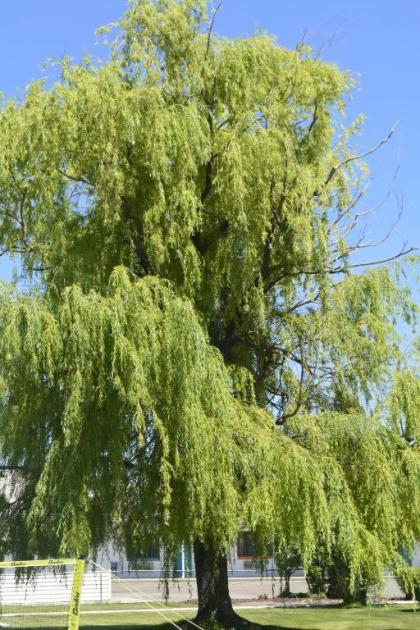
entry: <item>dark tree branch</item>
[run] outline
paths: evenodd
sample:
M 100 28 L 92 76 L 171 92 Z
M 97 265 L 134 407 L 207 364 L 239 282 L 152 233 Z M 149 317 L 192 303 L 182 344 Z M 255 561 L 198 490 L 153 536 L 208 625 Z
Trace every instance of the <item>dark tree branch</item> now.
M 6 471 L 23 470 L 27 470 L 27 467 L 26 467 L 22 465 L 0 465 L 0 471 Z
M 150 274 L 152 271 L 152 267 L 150 262 L 145 253 L 142 239 L 140 231 L 136 223 L 136 219 L 131 207 L 130 201 L 125 195 L 121 199 L 121 207 L 124 218 L 131 226 L 131 231 L 132 241 L 135 251 L 137 262 L 140 268 L 140 273 L 145 274 Z
M 308 128 L 307 135 L 308 139 L 309 138 L 314 127 L 317 121 L 318 102 L 315 102 L 314 109 L 313 117 L 311 122 Z
M 83 183 L 93 188 L 95 186 L 85 178 L 83 176 L 74 174 L 70 174 L 62 170 L 58 167 L 56 167 L 56 170 L 64 177 L 69 180 L 74 182 Z
M 213 181 L 213 175 L 214 163 L 216 156 L 212 155 L 206 164 L 205 169 L 205 180 L 203 189 L 200 198 L 203 205 L 209 196 L 212 189 Z
M 32 250 L 28 247 L 30 246 L 23 248 L 19 247 L 15 245 L 8 248 L 2 248 L 0 251 L 0 257 L 7 254 L 24 254 L 29 252 Z
M 9 211 L 5 210 L 1 210 L 0 213 L 0 215 L 2 215 L 19 224 L 19 225 L 22 229 L 22 226 L 21 219 L 17 216 Z
M 335 267 L 315 269 L 304 269 L 288 272 L 284 272 L 271 281 L 265 290 L 270 290 L 283 279 L 289 277 L 297 277 L 301 275 L 333 275 L 343 273 L 349 269 L 353 268 L 373 266 L 396 260 L 413 252 L 419 249 L 415 247 L 406 248 L 406 242 L 401 251 L 387 258 L 361 263 L 342 265 Z M 280 265 L 273 268 L 270 272 L 275 272 L 284 266 Z
M 290 412 L 282 414 L 276 421 L 277 425 L 281 426 L 285 424 L 287 420 L 297 415 L 301 408 L 304 401 L 303 398 L 303 390 L 305 367 L 305 363 L 303 346 L 303 342 L 302 338 L 299 339 L 300 365 L 300 374 L 298 395 L 297 400 L 295 404 L 295 408 Z
M 282 189 L 277 206 L 274 206 L 272 212 L 270 227 L 267 234 L 264 245 L 261 269 L 261 276 L 264 283 L 268 280 L 270 273 L 270 262 L 272 245 L 274 240 L 275 229 L 279 225 L 281 218 L 284 205 L 287 196 L 286 193 L 288 180 L 287 157 L 286 157 L 285 170 L 282 183 Z M 270 193 L 273 198 L 274 195 L 275 185 L 275 181 L 273 177 L 270 188 Z
M 219 0 L 218 4 L 216 7 L 213 11 L 209 27 L 207 39 L 206 53 L 206 57 L 208 56 L 210 49 L 211 40 L 212 32 L 214 27 L 215 19 L 217 14 L 220 10 L 221 9 L 223 0 Z
M 411 247 L 407 249 L 404 249 L 397 254 L 384 259 L 377 260 L 369 262 L 348 265 L 348 268 L 357 268 L 375 265 L 383 264 L 398 259 L 411 253 L 419 249 L 415 247 Z

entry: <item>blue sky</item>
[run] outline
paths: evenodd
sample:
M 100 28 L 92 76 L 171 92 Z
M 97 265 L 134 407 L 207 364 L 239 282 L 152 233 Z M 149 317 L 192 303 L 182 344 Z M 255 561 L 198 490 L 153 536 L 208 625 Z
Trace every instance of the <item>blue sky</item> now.
M 263 28 L 275 34 L 282 45 L 293 48 L 306 30 L 306 41 L 316 49 L 332 40 L 323 50 L 322 59 L 335 62 L 343 69 L 351 69 L 358 76 L 358 86 L 349 107 L 349 120 L 362 111 L 367 117 L 364 134 L 359 140 L 360 150 L 368 149 L 384 136 L 396 121 L 401 121 L 392 141 L 370 159 L 373 181 L 368 202 L 380 201 L 388 190 L 395 168 L 399 166 L 396 189 L 403 199 L 405 211 L 393 237 L 378 252 L 379 257 L 386 256 L 397 250 L 406 238 L 412 245 L 419 246 L 420 222 L 419 216 L 420 200 L 420 118 L 418 114 L 420 91 L 420 51 L 419 42 L 420 20 L 420 3 L 415 0 L 244 0 L 225 0 L 217 19 L 215 30 L 226 36 L 243 36 Z M 49 57 L 58 58 L 65 54 L 78 58 L 85 53 L 102 54 L 95 44 L 94 31 L 98 26 L 116 20 L 126 7 L 126 0 L 1 0 L 0 5 L 0 90 L 8 97 L 23 95 L 25 86 L 32 80 L 44 75 L 39 65 Z M 396 199 L 392 196 L 379 213 L 372 217 L 369 238 L 376 241 L 394 221 L 397 207 Z M 0 279 L 11 278 L 11 263 L 0 257 Z

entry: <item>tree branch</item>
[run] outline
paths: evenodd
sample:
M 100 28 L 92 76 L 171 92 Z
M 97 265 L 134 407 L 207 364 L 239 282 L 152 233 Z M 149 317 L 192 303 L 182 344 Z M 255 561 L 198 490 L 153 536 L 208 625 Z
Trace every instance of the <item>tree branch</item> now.
M 295 404 L 295 408 L 291 412 L 282 414 L 282 416 L 276 420 L 276 425 L 281 426 L 285 424 L 287 420 L 297 415 L 302 405 L 303 401 L 303 389 L 305 366 L 305 362 L 303 348 L 303 342 L 301 337 L 299 338 L 300 366 L 300 371 L 299 388 L 297 400 Z
M 210 49 L 211 38 L 216 16 L 219 11 L 220 11 L 222 4 L 223 0 L 219 0 L 218 4 L 214 10 L 213 11 L 209 27 L 207 39 L 206 53 L 206 57 L 207 57 Z
M 26 467 L 22 465 L 0 465 L 0 471 L 6 471 L 23 470 L 27 470 L 27 467 Z
M 56 169 L 61 175 L 69 180 L 74 182 L 83 183 L 91 187 L 94 187 L 94 185 L 82 176 L 73 174 L 71 175 L 57 167 L 56 168 Z
M 418 248 L 414 247 L 407 248 L 409 249 L 404 249 L 397 254 L 387 258 L 379 260 L 364 263 L 352 264 L 347 267 L 353 268 L 357 268 L 375 265 L 383 264 L 398 259 L 415 251 L 418 251 Z
M 332 167 L 320 192 L 316 191 L 313 195 L 319 197 L 328 185 L 338 170 L 349 163 L 356 160 L 362 159 L 376 152 L 379 148 L 390 140 L 399 124 L 398 120 L 392 127 L 386 137 L 379 141 L 375 146 L 363 153 L 358 155 L 347 158 L 335 166 Z
M 387 258 L 363 263 L 359 263 L 347 265 L 341 265 L 338 267 L 314 269 L 304 269 L 283 273 L 274 280 L 273 279 L 267 287 L 267 291 L 272 288 L 285 277 L 297 277 L 301 275 L 318 275 L 325 274 L 332 275 L 342 273 L 351 268 L 354 268 L 372 266 L 382 264 L 398 259 L 415 251 L 418 251 L 418 248 L 414 247 L 405 248 L 406 244 L 405 243 L 403 249 L 399 252 Z M 270 271 L 274 271 L 281 266 L 277 266 Z

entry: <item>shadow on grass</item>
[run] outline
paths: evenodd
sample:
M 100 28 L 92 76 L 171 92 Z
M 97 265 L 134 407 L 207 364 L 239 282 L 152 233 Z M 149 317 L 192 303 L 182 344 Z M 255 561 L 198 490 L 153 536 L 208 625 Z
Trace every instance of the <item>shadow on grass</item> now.
M 124 623 L 123 617 L 120 622 L 113 620 L 107 623 L 106 618 L 102 624 L 96 620 L 89 624 L 89 619 L 84 619 L 80 624 L 80 630 L 154 630 L 174 630 L 175 625 L 182 630 L 197 630 L 195 626 L 185 621 L 174 621 L 174 624 L 169 623 L 155 624 L 133 623 Z M 257 623 L 241 617 L 241 621 L 234 626 L 235 630 L 298 630 L 297 626 L 289 626 Z M 25 625 L 9 626 L 18 630 L 35 630 L 36 627 L 39 630 L 40 626 L 27 623 Z M 63 625 L 42 625 L 42 630 L 64 630 Z M 304 630 L 319 630 L 319 626 L 312 628 L 308 627 Z M 214 627 L 210 630 L 222 630 L 221 627 Z M 233 630 L 233 626 L 228 630 Z M 0 623 L 0 627 L 4 624 Z
M 123 618 L 121 622 L 115 621 L 99 623 L 95 620 L 91 625 L 88 620 L 82 622 L 79 630 L 174 630 L 174 626 L 170 623 L 156 624 L 142 624 L 140 620 L 139 623 L 124 623 Z M 297 630 L 302 629 L 298 619 L 292 626 L 288 625 L 257 623 L 244 619 L 244 623 L 239 625 L 235 625 L 235 630 Z M 311 626 L 305 625 L 305 630 L 321 630 L 323 621 L 319 618 L 318 623 L 313 618 Z M 175 621 L 176 625 L 183 630 L 198 630 L 193 626 L 185 622 Z M 415 611 L 411 608 L 400 610 L 397 612 L 410 613 L 420 619 L 420 610 Z M 395 626 L 389 625 L 389 620 L 384 620 L 384 626 L 381 625 L 381 630 L 395 630 Z M 404 625 L 408 630 L 420 627 L 416 624 L 412 624 L 407 615 L 405 618 L 409 624 L 408 626 Z M 56 630 L 56 628 L 43 628 L 43 630 Z M 32 628 L 18 629 L 21 630 L 35 630 Z M 368 628 L 368 625 L 362 625 L 359 627 Z M 352 628 L 356 628 L 356 625 L 351 625 Z M 328 625 L 329 629 L 334 626 Z M 338 624 L 337 628 L 342 626 Z M 358 623 L 355 618 L 354 622 Z
M 104 630 L 104 628 L 111 630 L 112 628 L 128 630 L 174 630 L 174 626 L 170 623 L 158 624 L 154 625 L 132 624 L 127 625 L 123 623 L 119 624 L 111 625 L 104 624 L 99 626 L 96 622 L 94 625 L 85 622 L 80 625 L 81 630 L 84 628 L 91 630 Z M 270 625 L 254 623 L 244 619 L 244 624 L 235 627 L 239 630 L 299 630 L 297 626 Z M 184 630 L 188 628 L 191 630 L 196 630 L 195 626 L 186 623 L 174 622 Z M 319 627 L 309 628 L 307 626 L 305 630 L 319 630 Z M 53 630 L 51 629 L 42 629 L 45 630 Z
M 407 605 L 407 607 L 408 608 L 399 610 L 399 612 L 404 613 L 417 613 L 420 617 L 420 607 L 414 608 L 414 606 L 412 607 L 409 606 L 411 605 Z
M 136 625 L 130 624 L 131 625 L 119 624 L 114 626 L 104 625 L 91 625 L 81 624 L 80 629 L 89 628 L 89 630 L 104 630 L 104 628 L 119 628 L 123 627 L 126 630 L 173 630 L 174 626 L 170 624 L 153 625 L 147 626 L 140 624 Z M 299 630 L 296 626 L 291 627 L 287 626 L 258 624 L 249 624 L 248 628 L 253 628 L 257 630 L 261 629 L 266 630 Z M 313 628 L 307 628 L 304 630 L 319 630 L 318 626 Z M 190 629 L 194 627 L 190 625 Z

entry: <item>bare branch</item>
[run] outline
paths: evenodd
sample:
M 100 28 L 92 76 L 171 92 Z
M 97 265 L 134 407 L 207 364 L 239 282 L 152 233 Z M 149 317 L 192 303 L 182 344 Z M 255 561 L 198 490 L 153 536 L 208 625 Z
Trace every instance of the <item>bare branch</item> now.
M 406 248 L 407 244 L 405 242 L 401 251 L 387 258 L 363 263 L 359 263 L 347 265 L 341 265 L 337 267 L 333 267 L 313 269 L 304 269 L 282 273 L 281 275 L 274 279 L 267 285 L 266 290 L 273 288 L 281 279 L 288 277 L 298 277 L 301 275 L 320 275 L 324 274 L 329 275 L 336 275 L 344 272 L 351 268 L 366 267 L 382 264 L 396 260 L 413 252 L 418 251 L 418 248 L 414 247 Z M 272 272 L 280 269 L 280 266 L 277 266 L 271 269 Z M 335 260 L 338 260 L 342 257 L 339 257 Z
M 391 182 L 387 191 L 384 197 L 380 202 L 373 206 L 362 212 L 357 213 L 354 217 L 358 219 L 358 221 L 363 217 L 374 213 L 382 208 L 386 204 L 395 188 L 395 183 L 399 171 L 399 167 L 398 165 L 394 172 Z M 336 225 L 346 213 L 348 215 L 348 209 L 352 209 L 357 204 L 352 202 L 349 207 L 335 222 Z M 363 195 L 367 189 L 368 184 L 367 184 L 362 191 Z M 359 197 L 357 201 L 361 198 Z
M 350 265 L 347 267 L 353 268 L 357 268 L 375 265 L 383 264 L 400 258 L 416 251 L 418 251 L 418 248 L 412 247 L 405 249 L 406 244 L 404 244 L 404 248 L 398 253 L 394 255 L 384 259 L 363 263 L 359 263 Z
M 347 158 L 343 160 L 338 164 L 336 166 L 332 167 L 322 188 L 321 192 L 316 192 L 314 196 L 319 196 L 323 192 L 334 176 L 339 169 L 351 162 L 357 160 L 362 159 L 376 152 L 379 148 L 390 140 L 399 124 L 398 120 L 392 127 L 386 137 L 379 141 L 375 146 L 363 153 L 358 155 Z
M 341 32 L 342 31 L 341 27 L 336 27 L 328 39 L 323 42 L 318 49 L 315 56 L 316 59 L 320 59 L 324 51 L 331 47 L 337 37 Z
M 208 32 L 207 41 L 206 52 L 206 56 L 208 55 L 210 48 L 211 38 L 215 20 L 217 14 L 221 8 L 223 0 L 219 0 L 218 4 L 214 10 L 212 14 Z
M 354 251 L 362 249 L 371 248 L 376 247 L 384 243 L 389 240 L 399 222 L 400 222 L 403 212 L 403 208 L 401 205 L 397 218 L 391 226 L 388 232 L 379 240 L 374 242 L 368 243 L 363 243 L 364 234 L 357 244 L 353 245 L 348 248 L 348 252 Z
M 339 212 L 337 217 L 334 223 L 336 225 L 346 216 L 353 210 L 360 200 L 365 194 L 370 183 L 369 181 L 362 189 L 357 190 L 352 199 L 349 205 L 343 210 Z
M 302 33 L 300 40 L 298 41 L 296 45 L 295 50 L 298 51 L 305 45 L 305 41 L 310 31 L 309 30 L 307 27 L 300 29 Z
M 318 293 L 312 298 L 304 299 L 296 303 L 292 306 L 284 310 L 282 310 L 282 314 L 290 314 L 301 308 L 302 308 L 311 304 L 316 304 L 320 296 L 320 292 L 316 292 Z

